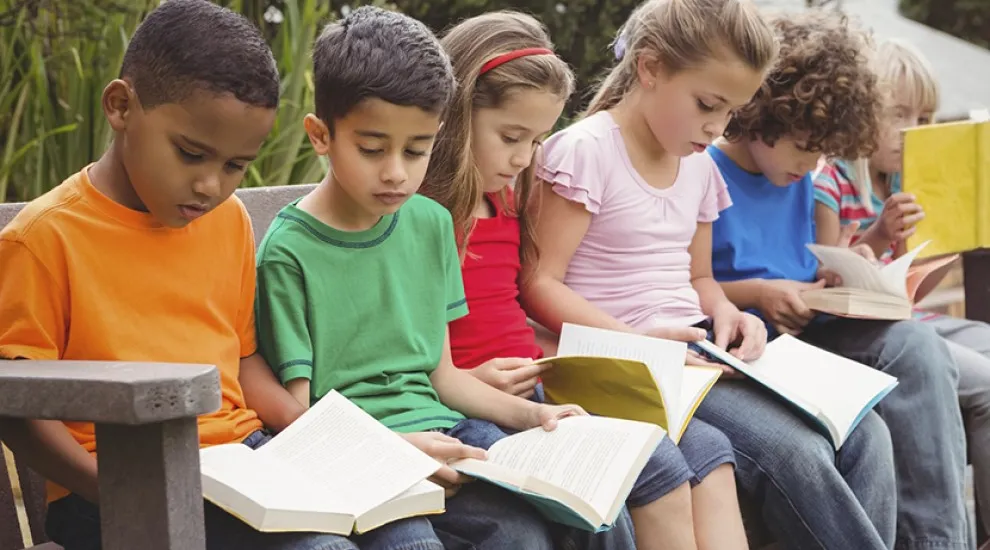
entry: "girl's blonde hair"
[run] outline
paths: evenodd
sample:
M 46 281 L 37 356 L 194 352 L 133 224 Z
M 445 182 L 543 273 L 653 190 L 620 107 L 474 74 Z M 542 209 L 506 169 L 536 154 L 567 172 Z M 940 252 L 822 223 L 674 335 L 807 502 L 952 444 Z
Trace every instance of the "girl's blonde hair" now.
M 774 31 L 762 17 L 753 3 L 748 0 L 647 0 L 636 9 L 620 30 L 614 46 L 618 60 L 597 90 L 585 114 L 589 115 L 612 108 L 622 100 L 636 85 L 638 59 L 645 54 L 654 56 L 668 76 L 702 64 L 707 60 L 727 54 L 735 55 L 749 66 L 761 72 L 770 66 L 777 54 L 778 46 Z
M 878 85 L 886 106 L 891 108 L 897 91 L 905 93 L 909 106 L 923 113 L 929 113 L 932 118 L 939 105 L 939 86 L 932 67 L 920 51 L 908 42 L 898 39 L 888 39 L 878 45 L 873 53 L 872 60 L 873 69 L 878 78 Z M 873 192 L 868 158 L 859 158 L 853 164 L 855 180 L 854 185 L 863 205 L 870 213 L 874 213 L 871 198 Z M 934 121 L 930 119 L 925 123 Z
M 450 57 L 458 86 L 433 150 L 421 193 L 437 201 L 449 210 L 452 216 L 459 246 L 463 253 L 474 224 L 474 211 L 483 199 L 483 178 L 477 167 L 472 151 L 472 122 L 474 110 L 482 108 L 497 108 L 514 93 L 524 90 L 537 90 L 550 93 L 562 99 L 568 98 L 573 91 L 574 77 L 566 62 L 552 54 L 530 55 L 510 60 L 480 75 L 483 65 L 494 58 L 513 51 L 530 48 L 554 48 L 545 30 L 537 20 L 530 16 L 512 11 L 499 11 L 485 14 L 465 20 L 448 31 L 440 42 Z M 508 204 L 507 193 L 502 191 L 502 207 L 519 218 L 521 233 L 521 253 L 524 261 L 535 261 L 538 254 L 533 239 L 532 221 L 526 215 L 526 207 L 532 194 L 537 148 L 529 167 L 518 176 L 515 183 L 515 204 Z

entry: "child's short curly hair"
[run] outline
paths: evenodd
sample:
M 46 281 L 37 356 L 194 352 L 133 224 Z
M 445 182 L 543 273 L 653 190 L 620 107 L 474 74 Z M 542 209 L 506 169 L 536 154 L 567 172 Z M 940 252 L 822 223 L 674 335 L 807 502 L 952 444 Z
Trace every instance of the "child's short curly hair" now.
M 752 140 L 761 139 L 772 147 L 782 136 L 797 137 L 808 150 L 843 158 L 856 158 L 868 156 L 876 149 L 882 105 L 876 77 L 869 63 L 872 46 L 869 36 L 840 14 L 815 10 L 802 13 L 775 17 L 772 21 L 780 43 L 778 62 L 752 100 L 734 114 L 725 131 L 725 137 L 731 141 L 746 138 Z

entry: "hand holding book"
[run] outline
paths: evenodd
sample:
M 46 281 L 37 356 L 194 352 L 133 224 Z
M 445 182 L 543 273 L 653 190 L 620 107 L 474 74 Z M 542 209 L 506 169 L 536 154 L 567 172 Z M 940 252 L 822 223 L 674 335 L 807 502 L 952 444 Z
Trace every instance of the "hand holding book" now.
M 484 460 L 488 457 L 485 450 L 464 444 L 457 439 L 437 432 L 416 432 L 405 434 L 400 434 L 402 438 L 426 454 L 438 461 L 442 466 L 428 480 L 444 488 L 446 498 L 453 497 L 463 483 L 468 482 L 471 478 L 460 474 L 448 466 L 449 463 L 458 460 L 468 458 Z

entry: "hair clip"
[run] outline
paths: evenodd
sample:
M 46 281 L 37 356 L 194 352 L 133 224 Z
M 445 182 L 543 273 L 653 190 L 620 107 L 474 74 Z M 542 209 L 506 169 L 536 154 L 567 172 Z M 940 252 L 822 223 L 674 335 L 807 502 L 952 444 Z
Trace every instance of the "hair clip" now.
M 614 42 L 613 47 L 614 52 L 616 60 L 620 60 L 623 58 L 626 51 L 626 39 L 624 34 L 620 34 Z

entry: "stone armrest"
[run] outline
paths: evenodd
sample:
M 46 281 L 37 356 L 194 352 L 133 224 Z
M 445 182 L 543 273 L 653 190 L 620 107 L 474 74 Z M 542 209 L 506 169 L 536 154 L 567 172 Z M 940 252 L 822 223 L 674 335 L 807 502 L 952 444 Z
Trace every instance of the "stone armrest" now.
M 102 542 L 103 550 L 203 550 L 205 546 L 197 416 L 219 410 L 221 401 L 218 371 L 214 366 L 158 363 L 75 361 L 39 361 L 0 361 L 0 417 L 80 421 L 96 423 Z

